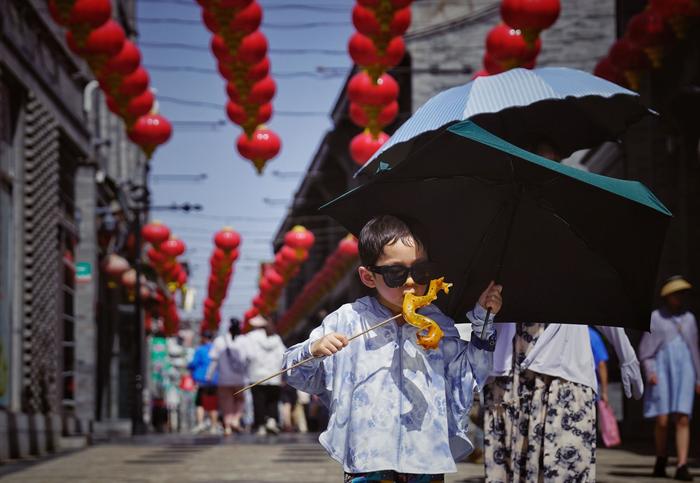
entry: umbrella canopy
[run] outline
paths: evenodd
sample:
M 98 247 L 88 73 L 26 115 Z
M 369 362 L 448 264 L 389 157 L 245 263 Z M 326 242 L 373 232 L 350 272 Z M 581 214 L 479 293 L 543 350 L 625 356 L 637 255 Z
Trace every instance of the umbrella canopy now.
M 415 149 L 446 128 L 463 120 L 472 120 L 490 132 L 520 147 L 526 148 L 539 141 L 550 142 L 565 157 L 577 150 L 595 147 L 605 141 L 616 140 L 627 127 L 650 112 L 641 103 L 638 94 L 608 81 L 578 70 L 558 67 L 550 67 L 531 70 L 518 68 L 497 75 L 480 77 L 466 84 L 443 91 L 429 100 L 407 121 L 392 136 L 356 174 L 371 175 L 404 159 L 407 153 Z
M 321 211 L 336 219 L 356 236 L 369 219 L 380 214 L 391 214 L 420 223 L 427 236 L 428 254 L 440 266 L 446 280 L 455 283 L 450 294 L 438 300 L 438 305 L 457 321 L 462 321 L 490 280 L 496 278 L 504 287 L 504 304 L 498 317 L 502 321 L 598 324 L 648 329 L 658 262 L 670 213 L 642 183 L 615 179 L 583 171 L 548 160 L 517 147 L 497 137 L 470 121 L 464 121 L 445 130 L 429 144 L 408 153 L 404 160 L 322 207 Z

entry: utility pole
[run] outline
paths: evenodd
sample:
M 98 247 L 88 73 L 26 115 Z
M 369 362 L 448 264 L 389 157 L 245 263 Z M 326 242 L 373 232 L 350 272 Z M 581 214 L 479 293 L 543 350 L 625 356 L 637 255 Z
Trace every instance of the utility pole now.
M 131 415 L 132 425 L 132 436 L 147 434 L 147 428 L 143 418 L 146 364 L 146 352 L 145 345 L 146 337 L 143 316 L 143 306 L 141 298 L 142 254 L 142 235 L 143 215 L 152 211 L 164 210 L 189 212 L 203 210 L 202 205 L 187 202 L 178 204 L 174 203 L 169 205 L 155 206 L 150 206 L 150 194 L 148 188 L 148 180 L 149 164 L 145 160 L 143 170 L 142 179 L 139 185 L 128 185 L 132 194 L 134 219 L 132 224 L 134 232 L 135 251 L 133 267 L 136 275 L 134 304 L 135 337 L 132 356 L 133 374 Z
M 135 253 L 134 267 L 136 275 L 134 305 L 135 337 L 132 362 L 133 368 L 133 386 L 131 414 L 132 420 L 132 436 L 146 434 L 147 430 L 144 420 L 143 410 L 144 406 L 144 388 L 145 358 L 145 328 L 143 323 L 141 294 L 142 254 L 142 213 L 149 208 L 149 195 L 147 181 L 149 168 L 149 164 L 146 159 L 143 164 L 142 179 L 140 185 L 133 186 L 132 192 L 136 192 L 134 208 L 134 231 Z

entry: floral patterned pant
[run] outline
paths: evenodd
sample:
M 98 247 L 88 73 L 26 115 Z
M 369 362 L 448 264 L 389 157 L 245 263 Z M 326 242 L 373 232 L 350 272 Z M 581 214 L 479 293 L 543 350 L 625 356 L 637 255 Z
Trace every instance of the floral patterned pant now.
M 485 388 L 485 413 L 484 420 L 485 470 L 487 483 L 506 482 L 595 482 L 596 419 L 595 404 L 595 394 L 592 388 L 561 379 L 526 370 L 522 372 L 515 371 L 513 376 L 497 378 Z

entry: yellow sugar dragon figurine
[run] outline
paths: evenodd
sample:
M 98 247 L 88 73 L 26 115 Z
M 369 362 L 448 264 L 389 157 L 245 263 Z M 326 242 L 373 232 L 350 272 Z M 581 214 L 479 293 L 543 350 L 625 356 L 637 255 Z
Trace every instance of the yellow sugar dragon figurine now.
M 425 349 L 436 349 L 444 334 L 438 324 L 431 319 L 423 315 L 416 313 L 416 310 L 429 304 L 436 300 L 440 290 L 444 291 L 447 295 L 452 284 L 444 282 L 444 277 L 431 280 L 427 293 L 421 297 L 409 292 L 405 294 L 402 307 L 403 318 L 410 324 L 418 328 L 417 339 L 417 343 Z

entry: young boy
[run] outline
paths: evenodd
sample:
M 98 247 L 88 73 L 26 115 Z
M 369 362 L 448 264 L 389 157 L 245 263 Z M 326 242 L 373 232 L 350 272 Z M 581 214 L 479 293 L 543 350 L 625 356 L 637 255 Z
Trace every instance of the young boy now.
M 461 340 L 452 320 L 431 304 L 419 311 L 440 325 L 445 334 L 436 350 L 424 350 L 416 341 L 417 329 L 400 318 L 348 343 L 348 338 L 400 313 L 405 292 L 412 291 L 423 296 L 431 278 L 439 277 L 430 264 L 425 245 L 406 223 L 394 216 L 384 215 L 370 220 L 361 231 L 359 242 L 360 260 L 359 275 L 363 284 L 375 290 L 375 296 L 364 297 L 329 314 L 307 340 L 287 350 L 283 367 L 288 367 L 312 355 L 317 358 L 288 372 L 288 383 L 299 389 L 319 396 L 331 413 L 327 429 L 318 439 L 332 457 L 344 465 L 345 481 L 357 483 L 368 481 L 435 482 L 444 481 L 444 473 L 456 471 L 455 461 L 467 455 L 473 448 L 466 435 L 473 390 L 476 384 L 481 389 L 493 365 L 493 354 L 477 347 L 494 347 L 478 337 L 482 332 L 487 305 L 495 315 L 501 307 L 501 287 L 492 282 L 479 298 L 479 302 L 468 316 L 473 325 L 472 344 Z M 493 343 L 495 335 L 491 318 L 486 328 L 485 338 Z

